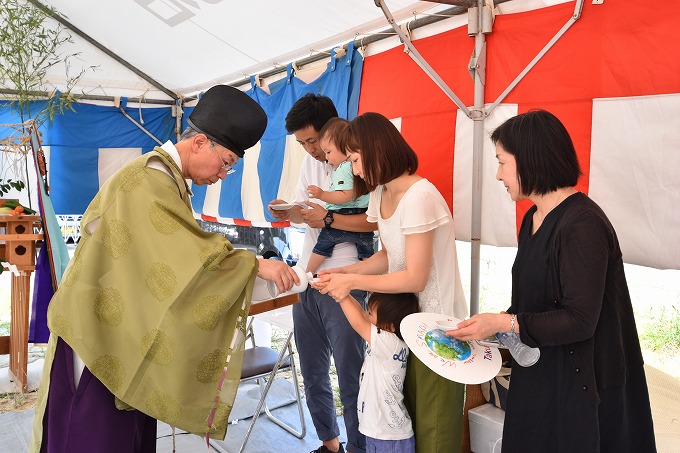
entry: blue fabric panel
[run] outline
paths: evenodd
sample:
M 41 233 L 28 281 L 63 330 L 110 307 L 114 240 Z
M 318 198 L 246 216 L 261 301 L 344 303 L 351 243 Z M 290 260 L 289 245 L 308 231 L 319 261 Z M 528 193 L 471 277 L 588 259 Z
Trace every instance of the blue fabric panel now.
M 0 124 L 18 124 L 23 122 L 22 118 L 10 105 L 7 101 L 0 101 Z M 0 127 L 0 139 L 3 139 L 19 133 L 10 127 Z M 31 105 L 32 110 L 39 110 L 43 108 L 45 103 L 44 101 L 40 102 L 36 102 Z
M 52 200 L 56 214 L 82 214 L 99 189 L 98 161 L 100 148 L 141 148 L 144 154 L 152 149 L 158 144 L 122 114 L 118 108 L 83 104 L 76 104 L 73 111 L 56 117 L 51 127 L 47 128 L 43 144 L 51 147 L 49 167 Z M 173 133 L 174 123 L 170 108 L 148 108 L 142 110 L 143 126 L 162 142 L 174 139 Z M 140 123 L 139 109 L 127 108 L 126 113 Z
M 262 147 L 258 167 L 260 179 L 262 202 L 264 207 L 277 196 L 280 181 L 284 155 L 286 137 L 288 133 L 285 129 L 285 117 L 296 100 L 310 92 L 327 96 L 332 99 L 341 117 L 348 119 L 356 117 L 358 109 L 359 87 L 363 65 L 363 58 L 357 51 L 330 62 L 326 71 L 314 81 L 308 84 L 294 77 L 282 79 L 270 85 L 271 95 L 267 95 L 262 89 L 255 88 L 248 93 L 264 107 L 269 119 L 269 124 L 261 143 Z M 266 209 L 265 216 L 268 221 L 275 221 Z M 222 198 L 226 195 L 223 191 Z
M 50 181 L 51 189 L 50 193 L 54 209 L 56 214 L 82 214 L 96 194 L 99 188 L 98 166 L 99 148 L 62 147 L 52 145 L 50 153 Z
M 57 214 L 82 214 L 99 188 L 98 159 L 100 148 L 141 148 L 143 153 L 150 151 L 157 145 L 155 141 L 124 116 L 118 108 L 85 104 L 73 104 L 74 111 L 67 111 L 42 127 L 42 145 L 51 147 L 48 166 L 54 209 Z M 141 118 L 139 108 L 125 108 L 126 113 L 140 123 L 152 134 L 162 142 L 169 140 L 174 141 L 174 128 L 175 120 L 170 107 L 142 108 Z M 9 108 L 6 103 L 0 103 L 0 123 L 6 124 L 20 122 L 19 116 Z M 44 106 L 44 102 L 31 103 L 31 111 L 38 111 Z M 5 137 L 11 134 L 12 130 L 8 128 L 0 128 L 0 137 Z
M 234 168 L 235 172 L 229 175 L 222 181 L 218 209 L 220 216 L 240 219 L 244 219 L 243 210 L 243 205 L 241 195 L 241 190 L 243 175 L 243 165 L 240 161 Z M 232 213 L 237 215 L 224 215 L 227 213 Z M 225 196 L 225 194 L 229 194 L 229 196 Z
M 341 117 L 351 119 L 356 117 L 358 109 L 359 87 L 364 60 L 358 52 L 353 52 L 329 63 L 327 70 L 309 85 L 291 75 L 272 83 L 269 87 L 272 94 L 268 94 L 257 86 L 246 92 L 263 107 L 268 117 L 268 125 L 260 142 L 261 148 L 257 166 L 260 184 L 260 195 L 264 206 L 277 197 L 283 165 L 287 132 L 285 128 L 285 117 L 296 100 L 309 92 L 325 95 L 332 99 Z M 240 179 L 236 173 L 228 176 L 222 186 L 220 197 L 219 212 L 221 216 L 229 218 L 243 218 L 241 206 Z M 275 220 L 265 208 L 265 217 L 268 222 Z M 234 182 L 227 182 L 232 177 Z
M 294 73 L 290 70 L 288 76 L 269 85 L 270 95 L 256 85 L 246 92 L 262 106 L 268 116 L 268 124 L 260 143 L 260 154 L 257 165 L 260 187 L 260 195 L 264 206 L 277 197 L 283 165 L 287 132 L 285 128 L 285 117 L 296 100 L 310 92 L 325 95 L 332 99 L 341 117 L 349 119 L 356 117 L 358 110 L 359 89 L 364 60 L 358 51 L 350 53 L 329 63 L 327 70 L 313 82 L 308 84 L 294 77 Z M 234 168 L 236 172 L 228 175 L 222 183 L 218 208 L 219 216 L 227 218 L 244 219 L 241 191 L 243 168 L 239 162 Z M 206 191 L 205 187 L 193 186 L 194 197 L 192 199 L 193 208 L 197 213 L 202 214 Z M 265 219 L 271 222 L 275 220 L 265 208 Z M 184 108 L 184 119 L 189 116 L 193 108 Z M 188 126 L 184 120 L 184 127 Z
M 76 148 L 142 148 L 143 152 L 147 152 L 153 149 L 158 144 L 124 116 L 120 110 L 114 107 L 97 106 L 86 104 L 76 104 L 73 111 L 56 117 L 53 126 L 48 128 L 46 136 L 43 140 L 43 145 L 54 146 L 66 146 Z M 172 116 L 170 107 L 162 108 L 146 108 L 142 110 L 143 126 L 162 142 L 174 139 L 173 129 L 175 120 Z M 140 123 L 139 109 L 127 108 L 126 113 Z

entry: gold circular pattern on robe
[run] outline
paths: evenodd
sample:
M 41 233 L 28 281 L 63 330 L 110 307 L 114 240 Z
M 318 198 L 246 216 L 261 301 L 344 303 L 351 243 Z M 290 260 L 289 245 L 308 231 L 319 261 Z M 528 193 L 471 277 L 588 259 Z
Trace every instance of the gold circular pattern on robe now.
M 71 262 L 69 264 L 65 273 L 62 278 L 61 285 L 66 286 L 70 286 L 74 284 L 78 279 L 82 270 L 82 260 L 79 255 L 75 255 Z
M 97 192 L 97 193 L 88 206 L 84 214 L 83 219 L 89 218 L 92 213 L 99 211 L 100 205 L 101 207 L 102 197 L 101 192 Z
M 53 318 L 49 324 L 49 327 L 51 331 L 69 343 L 72 337 L 72 327 L 69 319 L 60 315 L 58 315 Z
M 214 432 L 217 430 L 217 426 L 227 426 L 228 422 L 228 418 L 231 412 L 232 406 L 226 404 L 220 401 L 217 406 L 213 420 L 213 424 L 209 427 L 208 432 Z
M 149 414 L 156 418 L 161 419 L 165 422 L 171 425 L 175 423 L 180 419 L 182 412 L 181 406 L 178 403 L 170 394 L 156 390 L 151 393 L 147 398 L 146 403 L 146 407 Z
M 171 208 L 165 203 L 159 201 L 155 201 L 150 205 L 149 216 L 150 220 L 154 228 L 159 232 L 167 235 L 176 232 L 180 227 L 180 225 L 172 212 Z
M 196 377 L 199 382 L 204 383 L 209 383 L 218 382 L 221 377 L 226 361 L 226 352 L 216 349 L 199 361 L 196 371 Z
M 138 187 L 144 179 L 147 173 L 144 171 L 145 165 L 141 159 L 130 164 L 123 167 L 119 176 L 120 186 L 123 191 L 130 192 Z
M 111 326 L 117 326 L 121 324 L 125 310 L 125 306 L 123 298 L 120 292 L 113 288 L 105 288 L 96 296 L 94 308 L 97 319 L 103 324 Z
M 151 362 L 158 365 L 166 365 L 172 362 L 175 348 L 174 344 L 167 334 L 157 329 L 153 329 L 143 336 L 141 344 L 142 353 L 145 358 Z
M 202 330 L 207 331 L 213 330 L 218 324 L 221 318 L 228 312 L 229 306 L 227 301 L 224 297 L 216 295 L 212 295 L 201 298 L 194 306 L 192 310 L 192 322 Z
M 102 238 L 104 249 L 108 255 L 114 259 L 122 258 L 128 251 L 132 243 L 132 236 L 126 224 L 122 221 L 117 219 L 113 219 L 108 224 L 104 225 L 104 229 Z
M 168 264 L 157 262 L 152 264 L 146 276 L 146 286 L 153 297 L 159 301 L 164 301 L 174 294 L 177 283 L 177 279 L 173 270 Z
M 117 357 L 110 355 L 102 355 L 93 362 L 91 367 L 89 367 L 93 375 L 94 375 L 103 383 L 108 387 L 110 391 L 115 392 L 119 390 L 123 383 L 125 378 L 125 368 L 123 362 Z
M 203 265 L 204 269 L 211 271 L 215 271 L 221 269 L 221 260 L 217 260 L 223 253 L 225 250 L 225 244 L 221 244 L 212 244 L 206 245 L 201 248 L 199 257 Z

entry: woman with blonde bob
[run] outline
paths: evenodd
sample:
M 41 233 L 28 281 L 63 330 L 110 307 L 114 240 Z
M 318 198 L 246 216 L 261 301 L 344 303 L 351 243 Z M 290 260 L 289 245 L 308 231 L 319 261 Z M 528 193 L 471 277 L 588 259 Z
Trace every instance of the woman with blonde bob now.
M 351 265 L 322 272 L 316 288 L 341 301 L 354 289 L 385 293 L 417 293 L 421 311 L 465 318 L 468 312 L 457 264 L 453 219 L 447 203 L 432 183 L 416 174 L 419 162 L 416 154 L 389 120 L 380 114 L 371 112 L 360 115 L 351 122 L 342 141 L 352 164 L 354 175 L 361 178 L 371 193 L 367 214 L 369 221 L 378 223 L 382 248 L 370 258 Z M 451 453 L 461 449 L 464 386 L 441 377 L 425 366 L 414 354 L 408 360 L 404 393 L 407 407 L 412 419 L 418 453 Z

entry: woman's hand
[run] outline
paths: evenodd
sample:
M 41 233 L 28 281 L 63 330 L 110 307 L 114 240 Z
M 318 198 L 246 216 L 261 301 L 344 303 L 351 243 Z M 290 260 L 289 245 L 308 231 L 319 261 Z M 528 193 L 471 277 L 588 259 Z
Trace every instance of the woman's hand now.
M 339 267 L 320 271 L 317 275 L 320 277 L 327 274 L 333 274 L 348 273 L 347 266 L 342 266 L 344 267 Z
M 468 319 L 462 321 L 458 324 L 458 328 L 453 330 L 447 331 L 446 334 L 458 339 L 466 341 L 473 340 L 481 340 L 500 331 L 504 331 L 502 322 L 504 317 L 510 317 L 506 314 L 483 313 L 475 315 Z
M 312 284 L 312 287 L 318 290 L 322 294 L 327 294 L 337 301 L 341 301 L 347 297 L 352 289 L 355 289 L 353 285 L 353 280 L 354 274 L 332 273 L 325 271 L 324 272 L 315 283 Z

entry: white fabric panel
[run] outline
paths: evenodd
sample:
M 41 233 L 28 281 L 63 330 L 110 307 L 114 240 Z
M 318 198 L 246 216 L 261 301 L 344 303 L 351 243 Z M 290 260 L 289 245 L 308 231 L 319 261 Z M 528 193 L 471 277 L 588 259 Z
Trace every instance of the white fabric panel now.
M 497 162 L 495 155 L 495 147 L 489 138 L 493 130 L 507 119 L 517 114 L 517 104 L 501 104 L 495 108 L 491 115 L 485 121 L 483 161 L 481 192 L 482 190 L 481 237 L 482 244 L 490 244 L 500 246 L 517 246 L 516 233 L 516 207 L 502 184 L 496 180 Z M 471 241 L 472 171 L 473 149 L 473 121 L 458 110 L 456 120 L 456 136 L 454 150 L 454 217 L 456 237 L 459 240 Z
M 263 207 L 263 203 L 260 194 L 260 181 L 257 168 L 261 147 L 259 140 L 254 146 L 246 150 L 242 161 L 244 166 L 244 170 L 241 187 L 241 199 L 243 207 L 243 218 L 248 219 L 253 222 L 265 222 Z
M 36 177 L 35 162 L 29 149 L 29 154 L 26 156 L 20 153 L 5 152 L 3 148 L 0 152 L 0 168 L 3 168 L 1 179 L 17 181 L 23 181 L 27 187 L 22 190 L 18 191 L 12 187 L 7 193 L 0 195 L 3 200 L 12 199 L 17 199 L 22 205 L 31 207 L 38 211 L 38 191 L 36 188 Z M 49 147 L 43 145 L 43 150 L 45 154 L 46 162 L 48 162 L 48 184 L 50 175 L 49 168 Z M 30 201 L 29 198 L 29 193 L 28 187 L 30 187 Z M 30 176 L 27 182 L 27 172 Z
M 298 181 L 303 158 L 307 154 L 303 147 L 297 141 L 294 135 L 287 135 L 286 140 L 285 151 L 281 177 L 277 197 L 288 202 L 292 202 L 295 198 L 295 189 Z
M 516 13 L 538 9 L 572 1 L 574 0 L 526 0 L 516 1 L 517 0 L 503 3 L 496 6 L 496 14 L 509 14 Z
M 390 119 L 390 120 L 399 131 L 401 132 L 402 122 L 402 118 L 400 117 L 398 118 Z
M 218 212 L 219 202 L 221 191 L 222 180 L 218 180 L 216 183 L 208 185 L 206 189 L 206 193 L 204 201 L 203 210 L 203 214 L 209 216 L 219 218 Z
M 98 165 L 99 187 L 103 185 L 109 177 L 110 177 L 127 163 L 133 159 L 142 155 L 142 148 L 99 148 Z
M 589 195 L 602 207 L 616 229 L 621 245 L 625 261 L 658 268 L 677 268 L 677 260 L 680 255 L 680 165 L 680 128 L 677 123 L 680 113 L 680 94 L 593 100 L 591 159 Z

